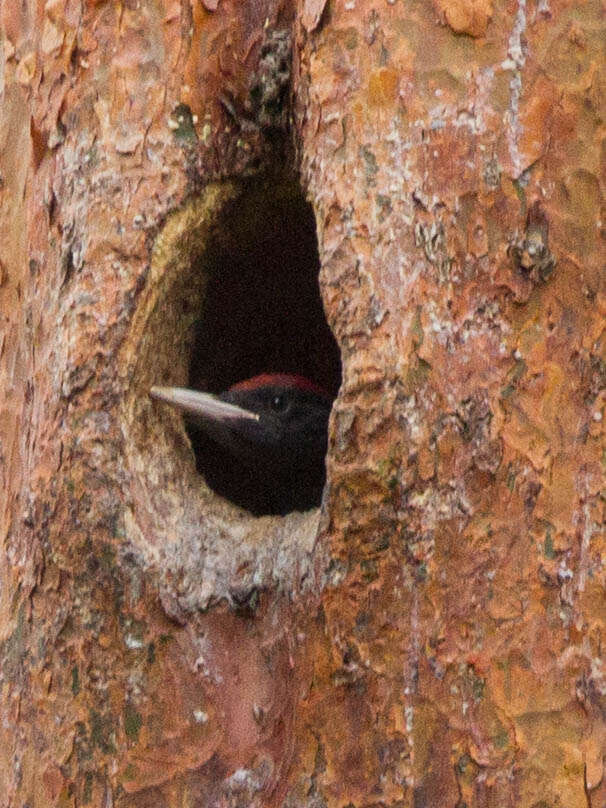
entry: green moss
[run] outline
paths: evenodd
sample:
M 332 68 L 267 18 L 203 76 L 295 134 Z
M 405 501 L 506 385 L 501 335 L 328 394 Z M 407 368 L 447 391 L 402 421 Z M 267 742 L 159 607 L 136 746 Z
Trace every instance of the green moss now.
M 130 704 L 127 703 L 125 707 L 123 716 L 124 720 L 124 726 L 127 737 L 133 741 L 137 741 L 138 737 L 143 721 L 141 714 Z
M 360 565 L 362 572 L 362 577 L 365 582 L 370 583 L 375 580 L 379 577 L 377 564 L 374 559 L 368 559 L 361 561 Z
M 420 387 L 424 385 L 429 377 L 432 368 L 430 364 L 421 358 L 417 356 L 415 361 L 411 362 L 409 366 L 403 384 L 405 395 L 413 395 L 418 392 Z
M 471 664 L 467 669 L 467 676 L 473 697 L 477 702 L 484 698 L 485 686 L 486 684 L 485 679 L 479 676 Z
M 137 779 L 139 775 L 139 768 L 132 764 L 128 764 L 124 772 L 124 780 L 131 781 Z
M 472 689 L 473 695 L 476 700 L 480 700 L 484 697 L 485 685 L 485 680 L 479 677 L 475 677 L 473 683 Z
M 122 519 L 122 512 L 115 512 L 111 517 L 109 526 L 111 534 L 114 538 L 124 538 L 126 534 Z
M 353 27 L 345 30 L 345 47 L 349 50 L 353 50 L 357 47 L 358 43 L 358 33 L 357 28 Z
M 521 205 L 521 215 L 522 217 L 526 216 L 527 210 L 527 204 L 526 193 L 524 187 L 522 183 L 519 179 L 515 179 L 512 183 Z
M 90 739 L 92 748 L 98 748 L 105 754 L 116 754 L 116 749 L 113 740 L 113 728 L 110 716 L 103 716 L 95 710 L 89 711 L 90 731 Z
M 18 674 L 26 654 L 25 632 L 26 626 L 25 607 L 22 602 L 18 609 L 17 619 L 15 628 L 8 638 L 0 645 L 0 659 L 2 659 L 2 668 L 6 677 L 13 680 Z
M 367 183 L 370 185 L 374 184 L 376 180 L 376 175 L 378 172 L 378 166 L 376 158 L 373 152 L 367 147 L 360 147 L 359 153 L 364 162 L 365 171 Z
M 377 474 L 383 484 L 391 491 L 395 489 L 398 483 L 397 468 L 399 464 L 399 461 L 397 457 L 397 450 L 393 449 L 390 452 L 389 456 L 379 461 L 376 468 Z
M 516 362 L 516 363 L 508 375 L 508 383 L 501 391 L 501 398 L 507 400 L 515 390 L 518 382 L 524 375 L 527 369 L 526 363 L 521 359 Z
M 71 673 L 72 682 L 71 683 L 71 689 L 74 696 L 77 696 L 80 692 L 81 688 L 80 684 L 78 666 L 73 666 Z
M 92 771 L 88 771 L 85 775 L 85 779 L 82 799 L 84 804 L 89 804 L 92 799 L 93 775 Z
M 86 153 L 83 161 L 86 165 L 88 169 L 94 168 L 98 165 L 99 161 L 97 147 L 93 145 Z
M 195 143 L 197 138 L 191 110 L 186 104 L 180 103 L 172 110 L 171 119 L 177 126 L 172 131 L 176 140 L 187 143 Z
M 512 464 L 509 464 L 507 471 L 506 483 L 507 487 L 510 492 L 514 489 L 517 476 L 517 471 Z
M 74 745 L 77 761 L 80 763 L 91 758 L 92 756 L 92 750 L 85 723 L 79 720 L 76 724 L 76 733 Z
M 391 214 L 392 210 L 392 205 L 390 197 L 382 194 L 377 194 L 375 198 L 376 203 L 379 210 L 378 220 L 381 223 Z
M 495 747 L 502 749 L 508 745 L 509 741 L 509 735 L 505 729 L 501 729 L 495 736 L 493 740 Z
M 550 559 L 554 559 L 556 554 L 555 554 L 551 532 L 551 531 L 548 527 L 546 534 L 544 545 L 544 554 L 546 558 Z
M 422 308 L 420 305 L 416 307 L 416 311 L 411 326 L 411 332 L 415 346 L 417 349 L 422 346 L 424 339 L 424 330 L 423 332 L 421 317 Z
M 115 548 L 109 543 L 104 543 L 101 550 L 100 560 L 103 567 L 106 572 L 111 572 L 115 564 L 116 554 Z

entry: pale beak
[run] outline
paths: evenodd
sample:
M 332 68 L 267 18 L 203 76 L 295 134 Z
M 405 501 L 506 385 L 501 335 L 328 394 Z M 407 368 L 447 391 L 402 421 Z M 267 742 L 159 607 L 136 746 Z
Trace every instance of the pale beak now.
M 150 391 L 150 395 L 154 398 L 175 406 L 188 415 L 191 420 L 205 426 L 211 423 L 227 423 L 234 421 L 250 420 L 259 421 L 259 414 L 221 400 L 214 395 L 185 388 L 153 386 Z

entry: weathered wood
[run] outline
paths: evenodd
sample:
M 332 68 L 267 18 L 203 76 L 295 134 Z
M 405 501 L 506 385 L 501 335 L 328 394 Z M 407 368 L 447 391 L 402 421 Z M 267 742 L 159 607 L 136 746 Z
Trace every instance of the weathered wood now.
M 2 6 L 4 62 L 0 116 L 0 482 L 0 793 L 6 806 L 243 806 L 586 807 L 606 800 L 603 648 L 604 631 L 606 316 L 604 226 L 606 25 L 602 3 L 443 1 L 428 3 L 314 2 L 90 2 L 30 0 Z M 298 169 L 317 220 L 323 302 L 342 353 L 343 381 L 331 422 L 327 488 L 321 512 L 254 519 L 209 493 L 198 475 L 180 417 L 149 401 L 150 386 L 186 383 L 193 324 L 205 296 L 212 239 L 235 239 L 229 208 L 251 182 L 287 205 Z

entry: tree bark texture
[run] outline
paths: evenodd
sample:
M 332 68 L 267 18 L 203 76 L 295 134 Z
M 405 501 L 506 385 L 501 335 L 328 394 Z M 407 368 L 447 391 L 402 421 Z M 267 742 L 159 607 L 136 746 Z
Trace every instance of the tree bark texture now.
M 0 254 L 0 539 L 0 805 L 118 807 L 226 806 L 456 808 L 600 808 L 606 803 L 605 526 L 606 283 L 605 279 L 606 9 L 600 0 L 572 4 L 561 0 L 300 0 L 205 0 L 29 0 L 2 4 Z M 342 385 L 331 417 L 327 486 L 321 511 L 255 519 L 212 494 L 197 473 L 180 417 L 147 398 L 152 383 L 186 384 L 192 328 L 207 286 L 210 238 L 228 239 L 240 226 L 251 240 L 260 219 L 241 226 L 232 207 L 251 183 L 278 207 L 290 196 L 284 161 L 299 175 L 317 218 L 323 303 L 342 354 Z

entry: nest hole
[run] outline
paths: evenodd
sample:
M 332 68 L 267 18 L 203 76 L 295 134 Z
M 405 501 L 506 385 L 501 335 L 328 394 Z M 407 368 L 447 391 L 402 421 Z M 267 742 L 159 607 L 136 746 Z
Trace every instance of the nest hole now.
M 237 196 L 220 210 L 204 251 L 193 268 L 207 279 L 193 333 L 188 387 L 219 394 L 239 382 L 263 374 L 291 374 L 305 377 L 326 391 L 331 400 L 336 396 L 341 382 L 341 365 L 339 349 L 325 316 L 319 289 L 320 264 L 313 208 L 304 198 L 297 178 L 273 177 L 249 181 Z M 201 430 L 187 424 L 197 468 L 212 490 L 256 515 L 275 514 L 304 509 L 309 503 L 296 489 L 274 498 L 268 495 L 262 467 L 243 469 L 240 461 L 222 449 Z

